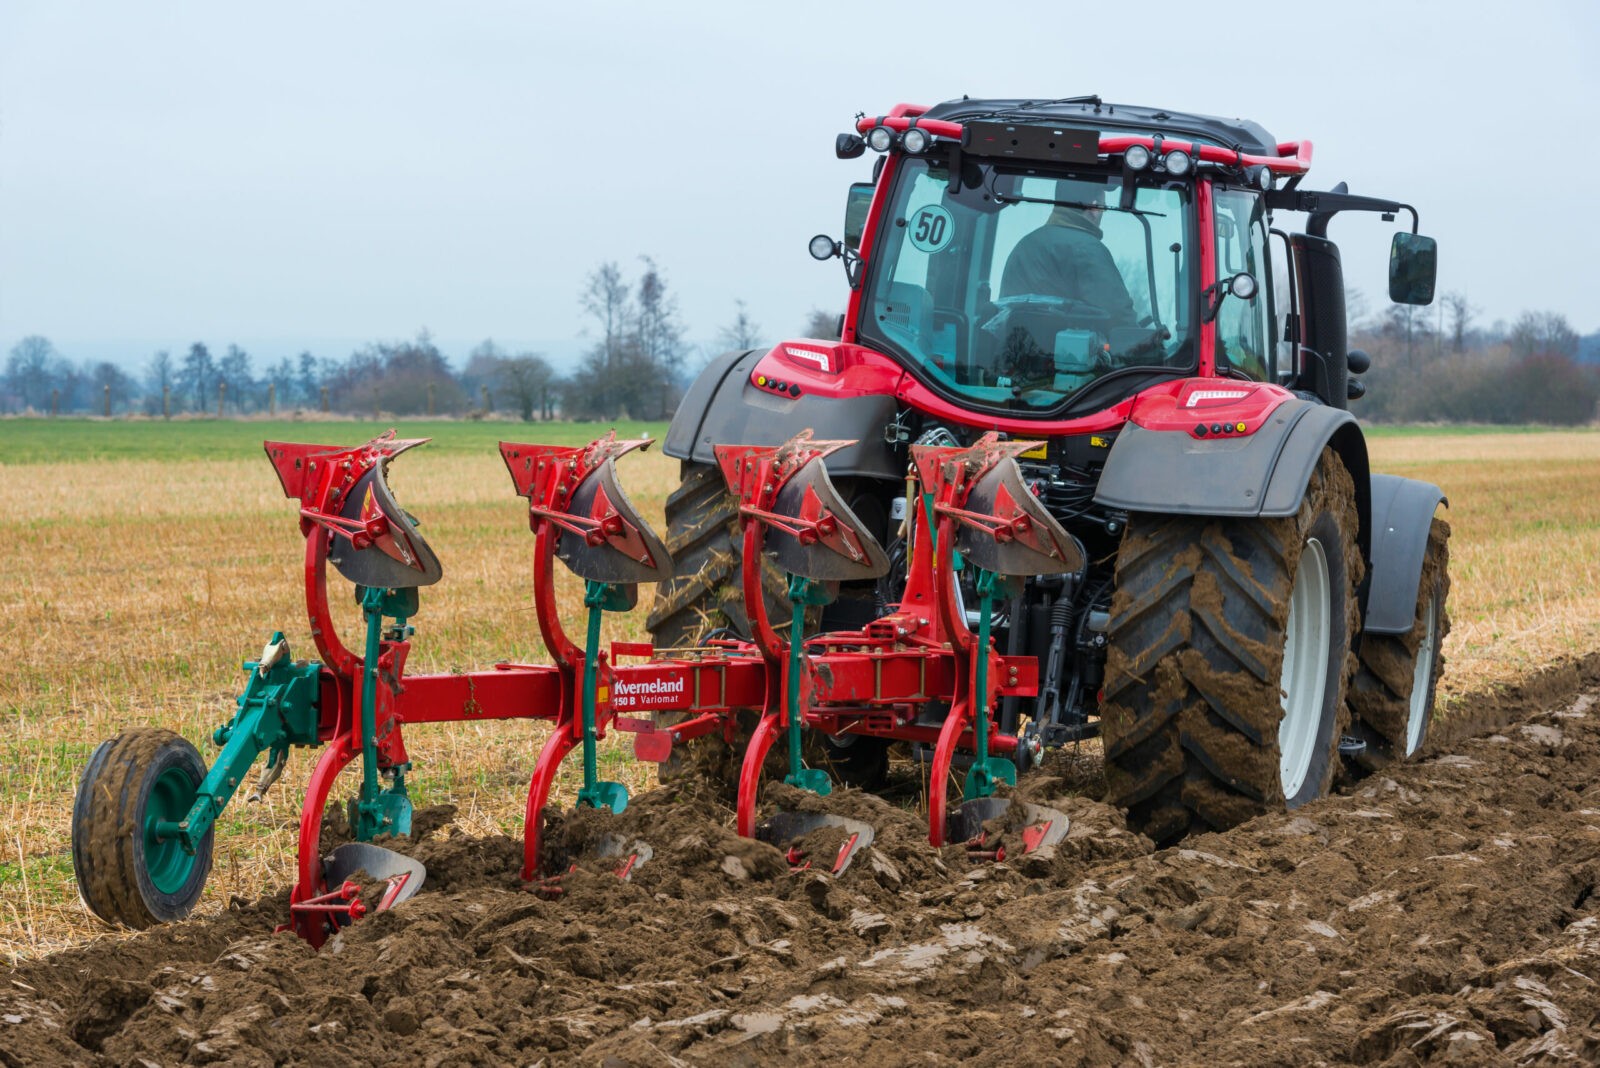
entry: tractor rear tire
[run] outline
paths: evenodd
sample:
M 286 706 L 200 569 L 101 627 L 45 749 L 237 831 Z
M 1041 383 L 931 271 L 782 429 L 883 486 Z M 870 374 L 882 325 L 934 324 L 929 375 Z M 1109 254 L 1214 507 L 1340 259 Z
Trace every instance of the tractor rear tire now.
M 140 929 L 186 917 L 199 899 L 211 867 L 214 833 L 209 830 L 193 854 L 185 853 L 175 839 L 157 839 L 154 827 L 159 820 L 181 821 L 186 815 L 207 772 L 197 749 L 184 738 L 163 728 L 134 728 L 100 745 L 93 753 L 80 782 L 73 809 L 72 854 L 75 875 L 82 898 L 92 912 L 109 923 Z
M 1228 828 L 1264 812 L 1293 808 L 1327 793 L 1339 766 L 1338 745 L 1347 720 L 1346 694 L 1355 662 L 1351 650 L 1358 622 L 1356 588 L 1364 570 L 1356 539 L 1358 523 L 1352 479 L 1335 453 L 1324 449 L 1296 516 L 1260 519 L 1134 515 L 1118 552 L 1101 720 L 1109 801 L 1128 810 L 1129 825 L 1164 846 L 1192 831 Z
M 1353 733 L 1368 745 L 1355 760 L 1369 771 L 1394 762 L 1412 759 L 1425 745 L 1434 710 L 1437 686 L 1445 664 L 1441 646 L 1451 627 L 1446 604 L 1450 587 L 1448 542 L 1451 527 L 1441 518 L 1432 519 L 1412 629 L 1403 635 L 1364 635 L 1361 639 L 1356 672 L 1349 693 Z
M 667 546 L 674 563 L 674 576 L 657 586 L 656 598 L 646 622 L 656 649 L 698 646 L 720 631 L 729 630 L 744 638 L 750 635 L 749 621 L 744 609 L 741 568 L 743 541 L 737 500 L 728 490 L 718 467 L 684 460 L 680 486 L 670 494 L 666 502 Z M 785 578 L 771 561 L 764 561 L 762 572 L 768 614 L 775 627 L 782 625 L 791 617 Z

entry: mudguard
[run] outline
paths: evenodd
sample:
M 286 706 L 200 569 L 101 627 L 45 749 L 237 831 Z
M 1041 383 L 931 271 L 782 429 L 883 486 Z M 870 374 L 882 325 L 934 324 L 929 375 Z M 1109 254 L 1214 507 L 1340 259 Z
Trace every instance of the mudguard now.
M 1398 635 L 1408 632 L 1414 623 L 1418 591 L 1433 514 L 1441 503 L 1449 505 L 1442 489 L 1430 483 L 1389 475 L 1371 476 L 1372 531 L 1364 629 L 1368 633 Z
M 864 476 L 895 480 L 905 477 L 903 465 L 897 467 L 891 447 L 885 442 L 883 431 L 894 421 L 898 405 L 893 395 L 867 395 L 836 397 L 808 392 L 796 398 L 777 396 L 757 388 L 749 382 L 753 367 L 769 350 L 733 351 L 714 358 L 690 386 L 663 439 L 663 452 L 672 457 L 714 465 L 714 444 L 778 445 L 809 428 L 817 439 L 847 439 L 856 443 L 828 456 L 827 467 L 833 477 Z
M 1358 542 L 1364 557 L 1370 557 L 1371 508 L 1368 460 L 1364 437 L 1351 413 L 1294 397 L 1276 406 L 1258 428 L 1246 436 L 1198 438 L 1180 430 L 1150 430 L 1131 422 L 1119 433 L 1108 457 L 1094 499 L 1104 506 L 1130 511 L 1185 515 L 1256 517 L 1290 516 L 1298 512 L 1309 478 L 1325 446 L 1334 447 L 1354 479 L 1360 526 Z

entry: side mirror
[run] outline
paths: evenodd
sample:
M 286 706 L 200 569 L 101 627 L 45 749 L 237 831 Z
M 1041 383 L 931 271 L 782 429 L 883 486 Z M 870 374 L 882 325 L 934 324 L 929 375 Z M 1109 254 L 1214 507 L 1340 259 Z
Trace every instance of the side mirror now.
M 859 249 L 873 196 L 876 188 L 875 183 L 854 183 L 849 187 L 843 232 L 843 242 L 846 248 Z
M 837 135 L 835 148 L 837 159 L 852 159 L 860 157 L 864 152 L 866 147 L 864 139 L 860 135 L 853 133 L 842 133 Z
M 1394 236 L 1391 247 L 1389 274 L 1389 297 L 1393 303 L 1415 305 L 1429 305 L 1434 298 L 1437 268 L 1436 241 L 1429 237 L 1399 231 Z

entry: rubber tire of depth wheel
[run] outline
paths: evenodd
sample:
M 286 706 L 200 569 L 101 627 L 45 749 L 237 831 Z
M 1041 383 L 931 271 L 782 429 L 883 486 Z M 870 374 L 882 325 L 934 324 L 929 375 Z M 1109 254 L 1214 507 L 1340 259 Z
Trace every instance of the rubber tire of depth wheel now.
M 1414 757 L 1425 746 L 1434 708 L 1437 685 L 1445 667 L 1442 644 L 1451 627 L 1446 605 L 1450 587 L 1448 542 L 1451 527 L 1441 518 L 1432 519 L 1412 629 L 1404 635 L 1362 635 L 1357 668 L 1349 692 L 1353 734 L 1368 744 L 1366 750 L 1356 758 L 1358 764 L 1369 770 Z M 1416 745 L 1408 747 L 1408 731 L 1419 656 L 1423 655 L 1430 601 L 1436 614 L 1432 651 L 1432 667 L 1421 712 L 1421 730 Z
M 1109 649 L 1101 712 L 1109 801 L 1128 810 L 1129 825 L 1163 846 L 1194 830 L 1224 829 L 1264 812 L 1291 808 L 1327 793 L 1338 767 L 1338 743 L 1347 718 L 1346 694 L 1355 659 L 1350 652 L 1359 618 L 1355 590 L 1364 568 L 1356 545 L 1357 521 L 1352 478 L 1332 450 L 1324 449 L 1296 516 L 1281 518 L 1176 517 L 1144 514 L 1132 516 L 1119 549 L 1108 639 Z M 1281 684 L 1290 602 L 1302 553 L 1313 537 L 1324 547 L 1328 567 L 1329 655 L 1323 699 L 1307 773 L 1294 797 L 1285 797 L 1280 770 L 1279 727 L 1283 716 Z
M 680 486 L 670 494 L 666 502 L 667 546 L 674 563 L 674 577 L 657 585 L 655 599 L 646 622 L 654 645 L 658 649 L 696 646 L 712 631 L 727 627 L 744 636 L 751 633 L 743 602 L 741 567 L 743 543 L 737 500 L 729 491 L 718 467 L 684 460 Z M 790 617 L 786 578 L 770 560 L 764 562 L 762 574 L 769 620 L 779 627 Z
M 181 736 L 161 728 L 135 728 L 101 744 L 93 753 L 81 779 L 74 803 L 72 825 L 72 859 L 79 890 L 89 909 L 106 922 L 140 929 L 186 917 L 199 899 L 212 865 L 214 831 L 208 831 L 191 858 L 173 842 L 153 846 L 144 829 L 164 808 L 169 816 L 192 800 L 207 771 L 196 748 Z

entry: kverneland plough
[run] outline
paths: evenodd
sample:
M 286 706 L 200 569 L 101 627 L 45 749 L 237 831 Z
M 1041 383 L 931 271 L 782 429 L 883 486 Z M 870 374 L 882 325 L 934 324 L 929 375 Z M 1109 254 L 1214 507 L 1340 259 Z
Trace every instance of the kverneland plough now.
M 849 442 L 812 441 L 808 432 L 777 446 L 718 446 L 717 459 L 742 516 L 745 596 L 752 640 L 721 640 L 664 656 L 644 643 L 600 643 L 602 614 L 633 608 L 638 584 L 670 577 L 673 559 L 617 482 L 616 459 L 651 442 L 606 437 L 581 448 L 505 443 L 500 448 L 535 537 L 533 599 L 552 665 L 498 664 L 489 671 L 425 675 L 405 673 L 421 587 L 441 580 L 442 566 L 386 481 L 390 460 L 421 442 L 389 433 L 355 448 L 270 442 L 265 447 L 288 497 L 299 501 L 307 614 L 320 661 L 294 660 L 281 632 L 252 663 L 232 721 L 214 734 L 223 751 L 208 772 L 190 743 L 168 730 L 137 728 L 99 746 L 85 771 L 74 810 L 73 857 L 83 899 L 103 919 L 139 927 L 184 916 L 198 899 L 210 867 L 214 823 L 262 753 L 267 759 L 249 799 L 256 800 L 281 776 L 291 747 L 322 747 L 303 800 L 290 926 L 314 946 L 370 908 L 387 908 L 416 892 L 426 875 L 419 863 L 370 841 L 410 833 L 405 728 L 422 724 L 493 719 L 548 719 L 553 727 L 533 766 L 526 810 L 523 878 L 546 890 L 563 873 L 543 871 L 542 822 L 558 768 L 573 748 L 581 748 L 583 780 L 576 804 L 621 813 L 629 802 L 625 786 L 599 778 L 595 746 L 611 730 L 633 733 L 638 758 L 662 763 L 676 747 L 710 735 L 737 743 L 739 710 L 760 712 L 745 744 L 737 791 L 737 831 L 788 848 L 790 864 L 841 872 L 874 835 L 865 823 L 819 812 L 778 812 L 760 821 L 758 789 L 770 749 L 784 738 L 788 784 L 824 796 L 833 788 L 828 773 L 803 763 L 802 731 L 896 739 L 932 746 L 928 840 L 967 842 L 974 855 L 1001 860 L 1006 850 L 992 829 L 1009 804 L 995 789 L 1016 779 L 1017 736 L 996 730 L 991 713 L 1002 698 L 1036 693 L 1036 659 L 996 653 L 989 632 L 994 605 L 1013 595 L 1017 576 L 1075 572 L 1083 566 L 1083 549 L 1043 508 L 1024 482 L 1013 457 L 1033 444 L 983 437 L 969 448 L 917 446 L 908 478 L 918 487 L 910 513 L 907 582 L 900 604 L 860 630 L 805 635 L 806 610 L 829 602 L 839 582 L 880 577 L 890 566 L 883 548 L 838 496 L 823 459 Z M 323 855 L 323 815 L 339 772 L 356 761 L 361 779 L 347 812 L 353 841 Z M 353 584 L 365 631 L 359 655 L 339 638 L 327 582 L 328 563 Z M 556 605 L 556 558 L 583 580 L 588 632 L 580 646 L 564 631 Z M 1023 810 L 1022 850 L 1036 849 L 1066 834 L 1066 816 L 1031 804 Z M 768 555 L 788 577 L 789 619 L 772 620 L 761 592 L 761 561 Z M 599 845 L 624 879 L 651 855 L 648 844 L 619 837 Z M 805 858 L 792 843 L 830 824 L 844 832 L 837 855 Z M 971 630 L 956 574 L 963 567 L 976 575 L 977 631 Z M 960 752 L 968 762 L 961 805 L 949 811 L 946 788 Z M 383 890 L 364 898 L 361 873 Z

